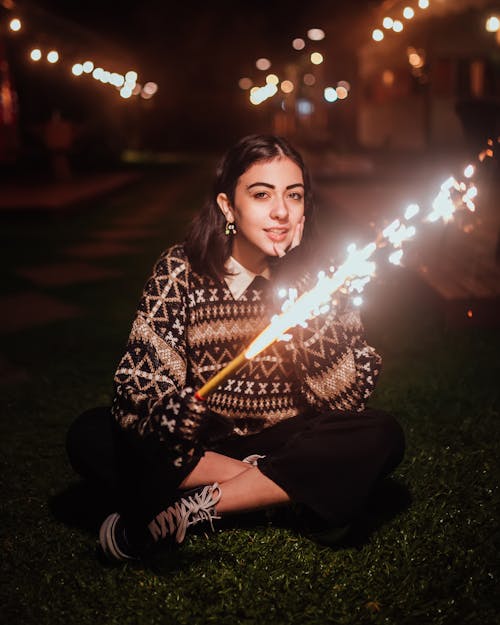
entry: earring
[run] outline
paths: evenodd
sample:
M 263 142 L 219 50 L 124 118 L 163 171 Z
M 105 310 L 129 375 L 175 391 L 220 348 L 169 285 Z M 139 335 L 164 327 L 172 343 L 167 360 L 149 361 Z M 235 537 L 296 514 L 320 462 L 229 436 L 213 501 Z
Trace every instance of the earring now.
M 230 222 L 228 221 L 226 222 L 225 231 L 225 235 L 227 236 L 232 235 L 236 235 L 237 232 L 236 227 L 234 222 Z

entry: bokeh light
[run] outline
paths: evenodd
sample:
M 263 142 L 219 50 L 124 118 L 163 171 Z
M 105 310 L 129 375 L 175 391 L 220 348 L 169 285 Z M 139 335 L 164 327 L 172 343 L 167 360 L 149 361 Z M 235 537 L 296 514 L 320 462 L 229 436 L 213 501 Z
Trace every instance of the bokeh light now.
M 419 8 L 422 9 L 427 9 L 429 6 L 429 0 L 419 0 L 418 3 Z
M 275 74 L 270 74 L 268 75 L 267 75 L 265 80 L 266 82 L 266 84 L 271 84 L 276 85 L 279 83 L 279 79 L 277 75 Z
M 292 81 L 288 80 L 285 80 L 281 83 L 280 87 L 283 92 L 287 94 L 293 92 L 294 88 L 294 85 Z
M 31 60 L 36 61 L 37 61 L 41 60 L 42 56 L 42 53 L 40 49 L 36 48 L 31 50 L 30 55 Z
M 242 77 L 238 82 L 239 87 L 243 90 L 247 90 L 251 88 L 253 84 L 253 82 L 250 78 L 246 77 Z
M 384 38 L 384 33 L 379 29 L 374 29 L 372 33 L 372 37 L 374 41 L 382 41 Z
M 341 87 L 345 88 L 348 92 L 351 90 L 351 86 L 349 82 L 344 80 L 342 80 L 337 83 L 337 87 Z
M 489 16 L 486 22 L 486 30 L 489 32 L 496 32 L 500 30 L 500 20 L 498 16 Z
M 348 96 L 348 91 L 345 87 L 339 86 L 336 88 L 336 92 L 339 100 L 342 100 L 347 98 Z
M 21 22 L 18 18 L 14 18 L 10 21 L 9 26 L 10 30 L 14 31 L 12 32 L 17 32 L 21 30 L 22 26 Z
M 387 29 L 392 29 L 393 23 L 393 19 L 390 17 L 386 16 L 383 20 L 383 27 Z
M 77 63 L 72 66 L 72 70 L 73 75 L 77 76 L 81 76 L 83 73 L 83 66 L 81 63 Z
M 338 99 L 338 95 L 336 89 L 332 87 L 328 87 L 324 89 L 324 99 L 328 102 L 334 102 Z
M 264 71 L 265 71 L 271 67 L 271 61 L 265 57 L 261 57 L 256 61 L 256 65 L 257 69 Z
M 48 52 L 47 57 L 46 57 L 48 62 L 52 64 L 57 63 L 59 60 L 59 55 L 57 51 L 53 50 L 52 50 Z
M 110 84 L 111 84 L 116 87 L 119 88 L 123 86 L 125 82 L 125 80 L 124 76 L 118 73 L 111 73 L 109 80 Z
M 92 72 L 94 68 L 94 63 L 91 61 L 85 61 L 82 66 L 83 68 L 83 72 L 88 74 Z
M 125 99 L 127 99 L 131 97 L 132 93 L 132 89 L 128 86 L 125 86 L 121 88 L 120 92 L 120 96 Z
M 399 20 L 394 20 L 393 26 L 392 28 L 394 32 L 401 32 L 404 28 L 404 27 L 403 23 Z
M 145 84 L 143 88 L 143 92 L 151 95 L 155 95 L 157 93 L 158 89 L 158 84 L 154 82 L 150 81 L 146 83 Z
M 306 73 L 303 77 L 303 82 L 308 86 L 313 86 L 316 82 L 316 77 L 311 73 Z
M 292 46 L 294 49 L 299 51 L 304 49 L 306 44 L 305 40 L 301 38 L 295 38 L 292 43 Z
M 130 70 L 125 75 L 125 79 L 127 82 L 134 83 L 137 81 L 138 77 L 138 75 L 136 71 Z
M 403 16 L 407 19 L 411 19 L 414 17 L 415 13 L 413 8 L 408 6 L 404 8 L 403 12 Z
M 323 61 L 324 59 L 322 54 L 318 52 L 312 52 L 310 56 L 311 63 L 315 65 L 320 65 Z
M 307 35 L 310 40 L 315 41 L 319 41 L 324 39 L 325 37 L 325 33 L 322 29 L 316 28 L 312 28 L 307 31 Z
M 382 81 L 385 86 L 390 87 L 394 84 L 395 76 L 394 72 L 391 70 L 385 70 L 382 74 Z

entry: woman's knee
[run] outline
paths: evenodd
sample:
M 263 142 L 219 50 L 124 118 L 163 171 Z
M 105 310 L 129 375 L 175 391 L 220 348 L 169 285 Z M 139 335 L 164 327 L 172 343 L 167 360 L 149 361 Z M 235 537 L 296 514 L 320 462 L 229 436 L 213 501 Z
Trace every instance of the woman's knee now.
M 114 452 L 111 411 L 109 407 L 97 407 L 86 411 L 78 416 L 71 424 L 66 435 L 66 451 L 70 464 L 79 475 L 86 479 L 100 479 L 104 476 L 108 477 L 114 462 Z
M 391 471 L 400 464 L 404 456 L 405 448 L 405 437 L 403 429 L 397 420 L 389 413 L 382 411 L 372 411 L 372 415 L 375 420 L 378 433 L 377 439 L 378 439 L 381 451 L 386 458 L 385 465 L 385 472 L 387 473 Z

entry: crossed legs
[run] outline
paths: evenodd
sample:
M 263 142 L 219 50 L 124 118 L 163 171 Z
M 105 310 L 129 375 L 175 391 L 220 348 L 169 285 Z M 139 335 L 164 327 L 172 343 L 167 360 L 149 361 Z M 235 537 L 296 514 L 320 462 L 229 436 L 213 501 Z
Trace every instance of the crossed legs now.
M 217 506 L 217 513 L 241 512 L 289 503 L 290 499 L 286 492 L 257 468 L 249 464 L 215 452 L 207 451 L 193 470 L 180 485 L 180 489 L 189 489 L 216 482 L 220 484 L 222 496 Z

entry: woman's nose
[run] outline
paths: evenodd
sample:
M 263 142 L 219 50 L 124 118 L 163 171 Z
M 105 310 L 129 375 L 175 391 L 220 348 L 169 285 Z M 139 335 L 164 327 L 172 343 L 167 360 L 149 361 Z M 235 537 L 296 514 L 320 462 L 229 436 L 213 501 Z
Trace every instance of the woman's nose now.
M 271 214 L 271 218 L 282 220 L 287 219 L 288 215 L 288 207 L 285 200 L 281 197 L 277 197 L 273 203 Z

